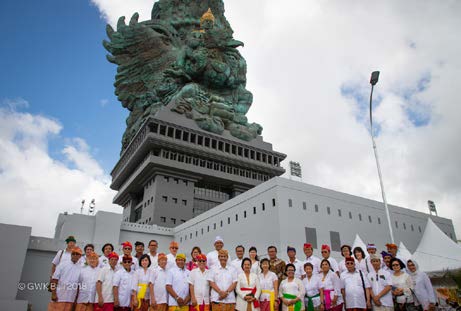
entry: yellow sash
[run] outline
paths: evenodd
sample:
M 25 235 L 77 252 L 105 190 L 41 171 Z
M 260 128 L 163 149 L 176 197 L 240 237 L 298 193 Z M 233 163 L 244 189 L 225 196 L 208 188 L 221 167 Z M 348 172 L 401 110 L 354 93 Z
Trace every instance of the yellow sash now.
M 270 311 L 274 311 L 275 309 L 275 295 L 273 290 L 263 290 L 265 289 L 261 290 L 261 293 L 269 294 L 270 296 L 269 303 L 270 301 Z
M 139 283 L 141 284 L 138 284 L 138 291 L 137 295 L 138 305 L 137 309 L 140 309 L 141 307 L 141 300 L 144 299 L 148 286 L 148 284 L 143 283 Z

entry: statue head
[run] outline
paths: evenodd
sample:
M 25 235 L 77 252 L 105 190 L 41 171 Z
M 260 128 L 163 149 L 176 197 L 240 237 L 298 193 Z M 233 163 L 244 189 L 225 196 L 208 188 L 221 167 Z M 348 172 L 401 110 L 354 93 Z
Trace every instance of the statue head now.
M 215 20 L 215 18 L 210 8 L 208 8 L 207 12 L 204 13 L 200 19 L 200 24 L 201 28 L 205 30 L 205 31 L 213 28 Z

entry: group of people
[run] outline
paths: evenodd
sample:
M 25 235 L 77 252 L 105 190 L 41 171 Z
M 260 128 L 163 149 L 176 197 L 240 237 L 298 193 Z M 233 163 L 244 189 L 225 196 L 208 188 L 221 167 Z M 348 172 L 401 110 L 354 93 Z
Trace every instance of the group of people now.
M 67 249 L 58 251 L 52 263 L 50 286 L 52 300 L 47 310 L 74 310 L 79 311 L 102 310 L 209 311 L 333 311 L 340 311 L 344 308 L 351 311 L 371 309 L 378 311 L 392 311 L 433 310 L 436 302 L 434 292 L 428 276 L 418 269 L 417 263 L 411 259 L 405 262 L 397 257 L 397 245 L 387 243 L 387 250 L 378 255 L 375 245 L 367 244 L 367 257 L 363 248 L 346 245 L 341 246 L 342 261 L 338 262 L 330 256 L 332 251 L 328 245 L 321 245 L 321 258 L 314 256 L 312 243 L 303 244 L 305 260 L 298 259 L 294 247 L 287 247 L 288 260 L 284 261 L 277 256 L 277 249 L 274 245 L 267 248 L 267 258 L 259 259 L 256 247 L 250 247 L 246 258 L 244 245 L 235 246 L 235 257 L 232 261 L 221 237 L 215 237 L 214 250 L 205 255 L 198 246 L 193 247 L 188 262 L 186 255 L 178 252 L 179 244 L 174 241 L 169 244 L 169 254 L 157 253 L 158 242 L 152 239 L 148 245 L 149 252 L 144 253 L 144 243 L 136 241 L 134 255 L 132 243 L 123 242 L 121 255 L 114 252 L 114 246 L 108 242 L 101 248 L 102 256 L 97 255 L 92 244 L 85 245 L 83 252 L 77 245 L 75 238 L 71 236 L 66 239 Z

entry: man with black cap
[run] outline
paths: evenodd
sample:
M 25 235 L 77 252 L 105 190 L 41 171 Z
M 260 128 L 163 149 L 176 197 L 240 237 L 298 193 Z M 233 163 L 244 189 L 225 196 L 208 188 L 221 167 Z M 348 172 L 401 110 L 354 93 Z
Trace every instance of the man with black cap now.
M 290 246 L 288 246 L 287 249 L 287 253 L 288 259 L 286 262 L 286 264 L 290 264 L 290 263 L 294 265 L 296 270 L 295 271 L 295 277 L 299 279 L 301 279 L 304 271 L 303 266 L 303 262 L 302 262 L 296 258 L 296 250 L 294 247 Z
M 69 236 L 65 241 L 67 245 L 66 249 L 62 250 L 59 250 L 52 261 L 51 276 L 53 275 L 58 265 L 62 263 L 66 263 L 71 262 L 71 257 L 72 251 L 76 246 L 76 240 L 74 236 Z M 78 260 L 81 260 L 81 256 L 80 259 Z

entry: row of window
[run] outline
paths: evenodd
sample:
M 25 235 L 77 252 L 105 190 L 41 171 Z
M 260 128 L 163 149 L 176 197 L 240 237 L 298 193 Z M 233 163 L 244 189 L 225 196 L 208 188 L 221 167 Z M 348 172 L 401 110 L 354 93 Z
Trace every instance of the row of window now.
M 128 161 L 133 153 L 136 151 L 143 141 L 147 133 L 147 128 L 145 125 L 138 133 L 135 138 L 130 144 L 128 148 L 122 154 L 120 159 L 114 168 L 111 174 L 114 180 L 114 178 L 118 175 L 120 171 L 125 165 Z
M 242 214 L 243 218 L 247 218 L 248 215 L 252 213 L 252 214 L 256 215 L 257 213 L 257 207 L 253 205 L 253 208 L 248 211 L 244 210 Z M 217 230 L 218 226 L 218 223 L 214 222 L 212 226 L 211 225 L 207 225 L 206 230 L 207 234 L 211 230 Z M 182 237 L 180 237 L 180 242 L 186 241 L 189 237 L 189 239 L 193 239 L 194 235 L 192 232 L 188 234 L 186 234 Z M 200 235 L 204 235 L 205 231 L 204 227 L 199 230 L 195 230 L 195 237 L 198 237 L 200 233 Z M 266 207 L 265 203 L 261 203 L 261 211 L 266 211 Z M 220 220 L 219 225 L 219 227 L 223 227 L 225 223 L 225 220 Z M 237 212 L 235 215 L 235 222 L 239 222 L 239 215 Z M 231 217 L 227 217 L 227 224 L 231 224 L 232 220 L 231 221 Z M 276 205 L 276 201 L 273 197 L 272 202 L 272 206 L 275 207 Z
M 216 161 L 204 159 L 193 156 L 183 154 L 166 150 L 162 150 L 161 157 L 171 160 L 194 165 L 207 168 L 226 173 L 236 175 L 261 181 L 267 181 L 270 177 L 269 175 L 256 172 L 251 170 L 240 168 L 224 163 Z
M 155 123 L 151 123 L 150 128 L 151 132 L 164 136 L 198 145 L 231 154 L 262 162 L 279 167 L 281 159 L 275 156 L 247 148 L 211 138 L 176 128 L 169 126 Z
M 183 199 L 182 200 L 178 200 L 178 198 L 174 197 L 169 198 L 168 196 L 162 196 L 162 202 L 168 203 L 169 202 L 170 202 L 174 204 L 178 204 L 179 201 L 181 201 L 183 206 L 186 206 L 187 204 L 187 200 Z
M 160 222 L 162 223 L 166 223 L 167 219 L 166 217 L 162 216 L 160 218 Z M 170 223 L 175 224 L 176 224 L 176 220 L 177 222 L 176 218 L 170 218 Z M 183 224 L 186 220 L 182 219 L 180 220 Z
M 331 215 L 332 210 L 330 206 L 326 206 L 326 211 L 328 215 Z M 319 212 L 319 208 L 318 204 L 314 204 L 314 210 L 317 214 Z M 288 207 L 293 207 L 293 203 L 292 199 L 288 199 Z M 307 203 L 303 201 L 302 206 L 303 210 L 307 210 Z M 342 210 L 338 208 L 337 211 L 338 217 L 342 217 Z M 372 216 L 368 214 L 368 222 L 372 224 Z M 353 216 L 351 211 L 349 211 L 348 214 L 349 219 L 353 219 Z M 359 221 L 362 221 L 362 214 L 358 212 L 358 217 Z M 377 217 L 377 223 L 381 225 L 381 221 L 380 217 Z M 407 230 L 407 226 L 403 221 L 403 230 Z M 413 232 L 415 229 L 413 224 L 410 224 L 410 228 Z M 399 228 L 398 221 L 395 221 L 395 226 L 397 229 Z M 421 226 L 418 226 L 418 229 L 419 233 L 423 233 L 422 232 Z

